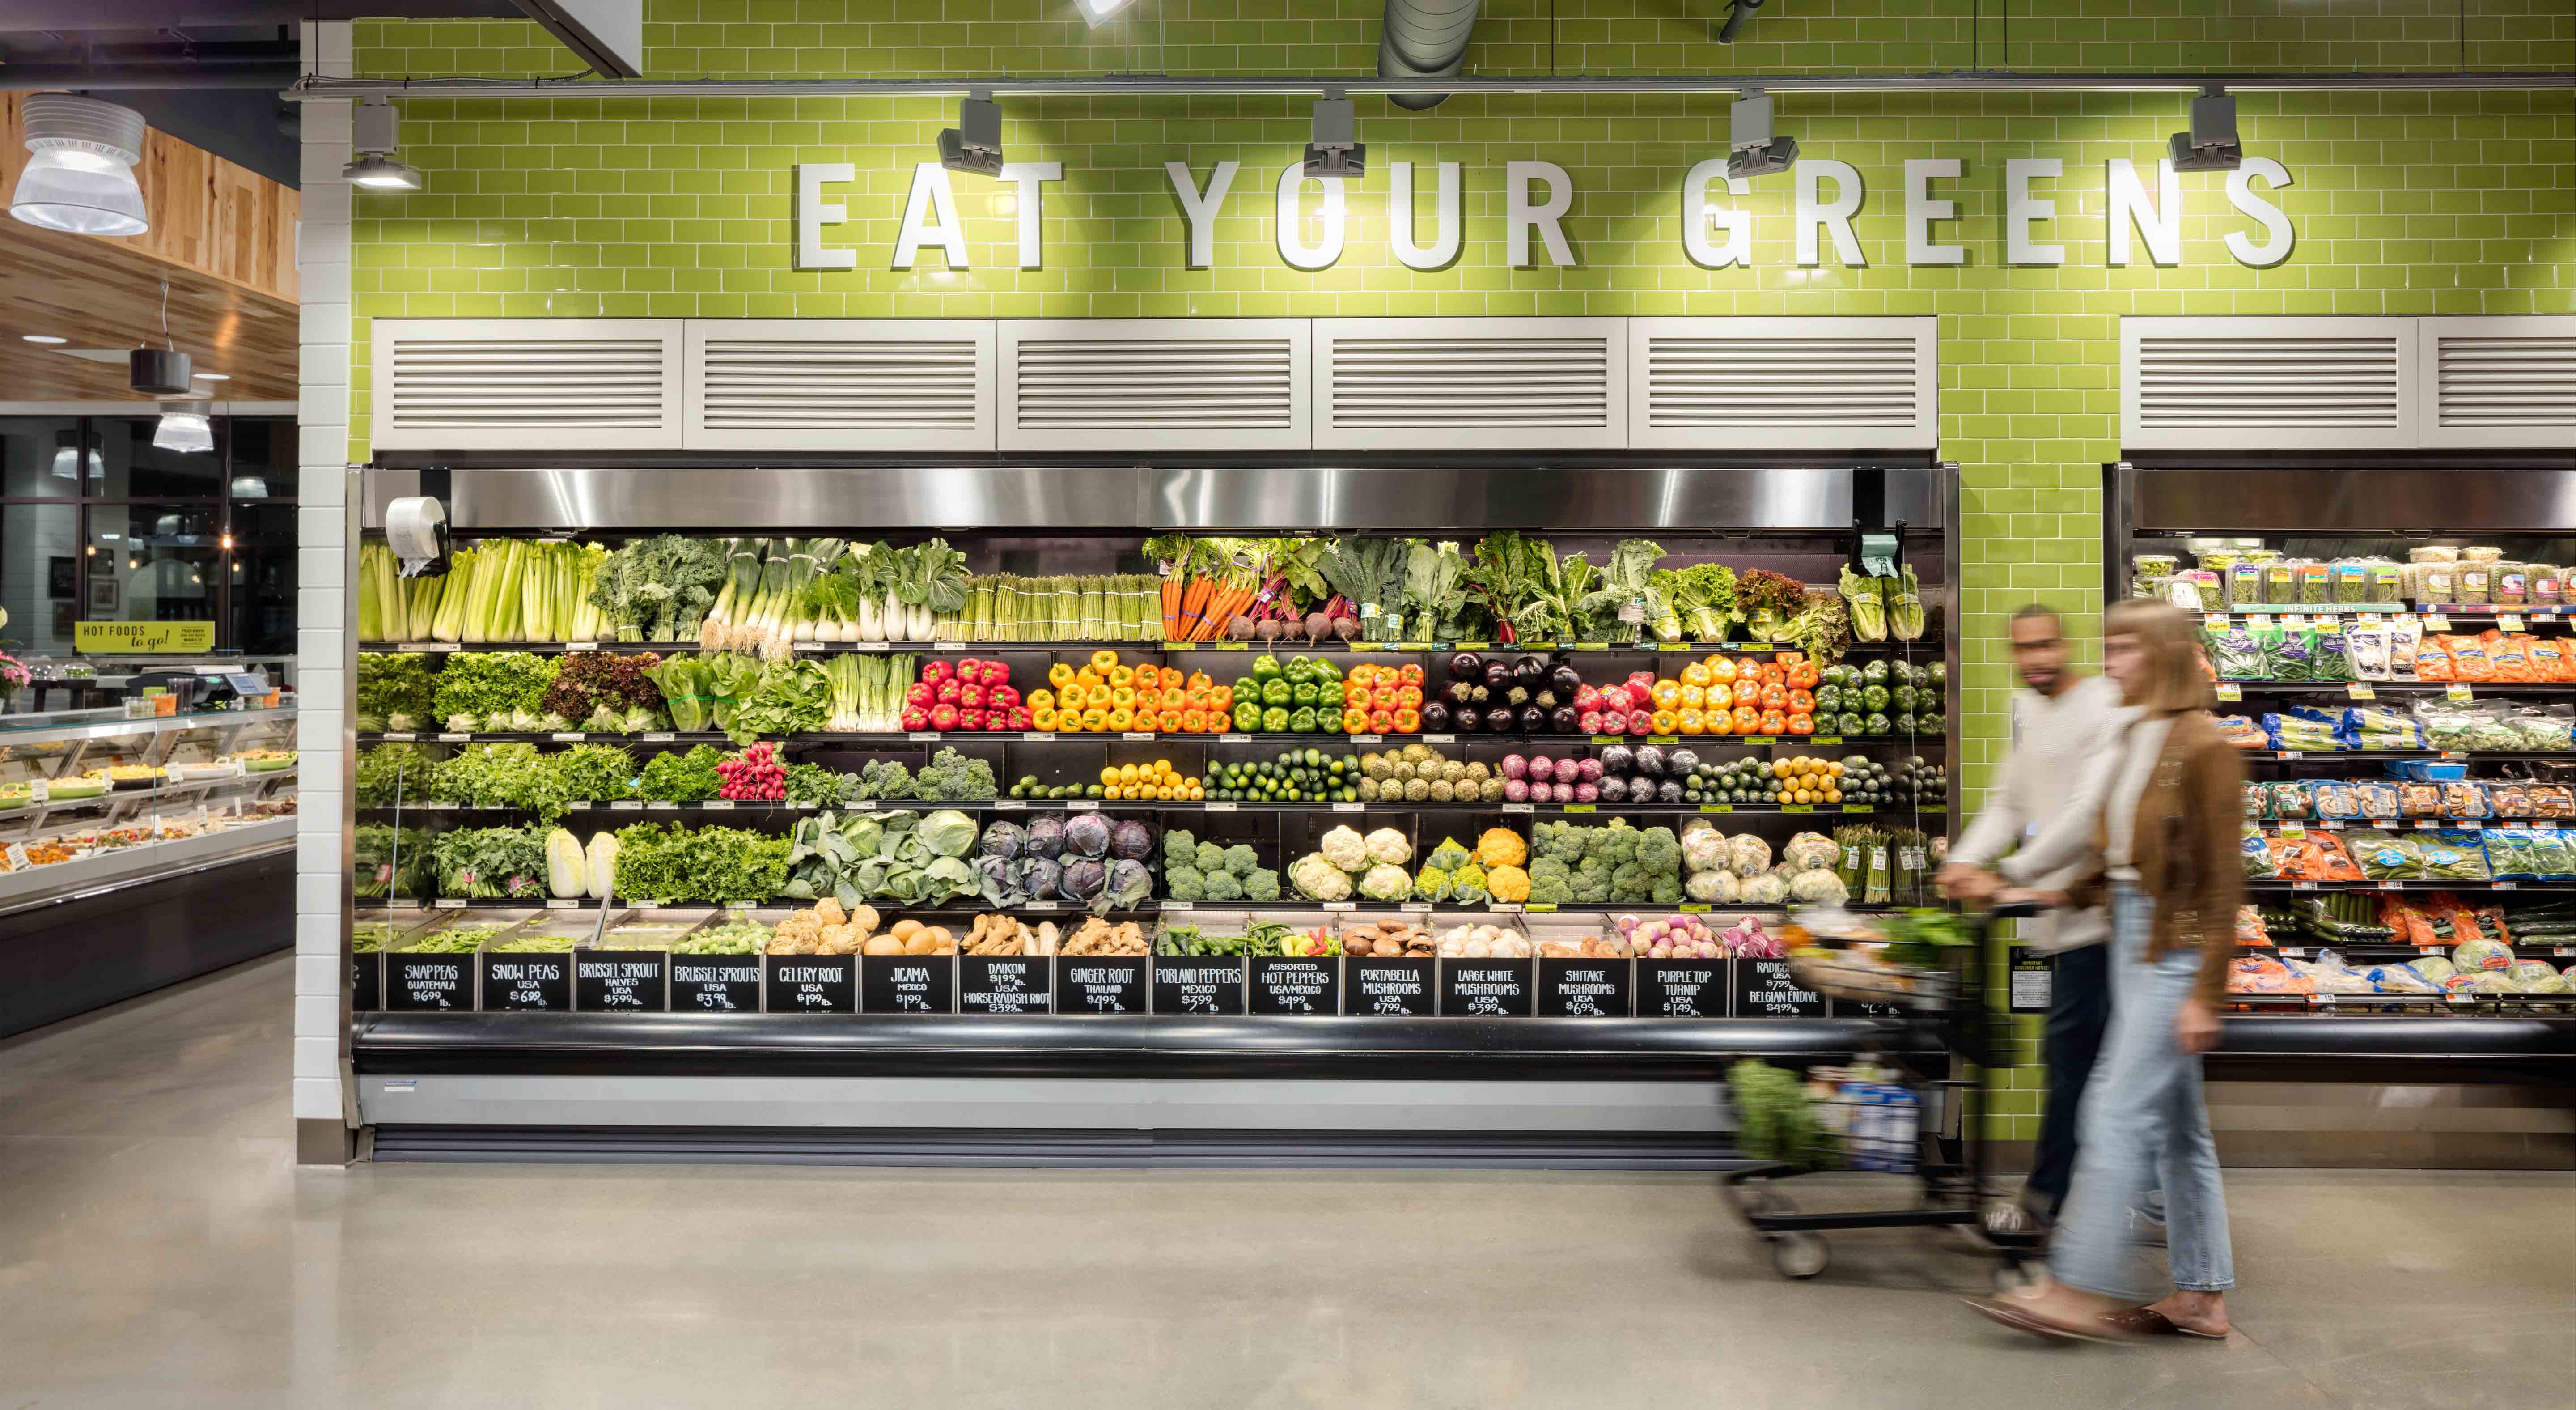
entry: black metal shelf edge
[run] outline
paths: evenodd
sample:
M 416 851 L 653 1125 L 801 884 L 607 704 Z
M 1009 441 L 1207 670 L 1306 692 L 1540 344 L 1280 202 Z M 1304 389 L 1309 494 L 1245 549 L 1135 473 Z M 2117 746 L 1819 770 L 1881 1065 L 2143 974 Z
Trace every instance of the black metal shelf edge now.
M 1018 800 L 963 801 L 880 800 L 872 804 L 830 804 L 803 806 L 771 802 L 735 801 L 730 807 L 694 803 L 617 807 L 604 803 L 572 804 L 567 812 L 598 813 L 649 820 L 658 816 L 799 815 L 828 810 L 847 812 L 951 809 L 974 812 L 1073 812 L 1221 814 L 1231 812 L 1341 811 L 1374 813 L 1397 812 L 1593 817 L 1645 814 L 1676 817 L 1905 817 L 1916 814 L 1947 815 L 1947 805 L 1819 805 L 1805 809 L 1734 805 L 1715 810 L 1692 804 L 1521 805 L 1488 803 L 1445 803 L 1380 800 L 1349 804 L 1322 802 L 1238 802 Z M 533 811 L 521 807 L 417 803 L 409 805 L 361 804 L 357 811 L 368 815 L 419 814 L 525 815 Z
M 1225 654 L 1413 656 L 1471 651 L 1483 654 L 1645 654 L 1700 656 L 1722 652 L 1750 656 L 1801 650 L 1795 643 L 1691 642 L 1594 643 L 1590 642 L 1514 643 L 1441 642 L 1347 643 L 1336 640 L 1257 642 L 1173 642 L 1157 638 L 1041 641 L 992 641 L 946 640 L 872 643 L 807 642 L 793 644 L 799 654 L 975 654 L 979 652 L 1088 652 L 1097 650 Z M 709 650 L 697 641 L 651 642 L 562 642 L 476 643 L 361 641 L 358 649 L 364 652 L 434 654 L 489 652 L 556 653 L 575 650 L 670 653 Z M 1852 642 L 1845 655 L 1942 656 L 1944 643 L 1929 638 L 1910 642 Z
M 1129 743 L 1312 746 L 1336 744 L 1349 749 L 1396 747 L 1418 743 L 1441 747 L 1480 741 L 1540 748 L 1603 747 L 1594 736 L 1481 732 L 1443 736 L 1257 733 L 1249 734 L 1136 734 L 1133 738 L 1118 732 L 1058 732 L 987 731 L 981 732 L 814 732 L 761 737 L 767 742 L 800 745 L 841 743 L 871 747 L 908 744 L 1125 742 Z M 482 743 L 708 744 L 739 748 L 724 733 L 663 731 L 641 734 L 565 732 L 453 732 L 424 730 L 407 732 L 358 731 L 357 742 Z M 1946 735 L 1747 736 L 1706 734 L 1694 736 L 1633 736 L 1615 741 L 1621 745 L 1699 748 L 1732 744 L 1749 747 L 1838 748 L 1866 745 L 1903 745 L 1919 750 L 1944 746 Z
M 1285 895 L 1276 902 L 1210 902 L 1171 904 L 1157 900 L 1104 913 L 1110 919 L 1213 913 L 1313 912 L 1330 915 L 1424 915 L 1461 924 L 1475 918 L 1522 915 L 1717 914 L 1787 914 L 1786 905 L 1627 902 L 1609 903 L 1563 903 L 1549 910 L 1508 903 L 1504 908 L 1435 906 L 1425 910 L 1419 902 L 1321 902 Z M 932 905 L 907 904 L 877 897 L 870 903 L 887 916 L 968 915 L 996 912 L 1084 918 L 1094 913 L 1076 903 L 994 906 L 978 900 Z M 447 898 L 403 903 L 405 910 L 500 911 L 548 909 L 547 898 Z M 806 908 L 815 900 L 779 897 L 763 901 L 638 901 L 620 898 L 611 903 L 616 907 L 765 909 Z M 1843 908 L 1854 913 L 1882 914 L 1908 909 L 1900 905 L 1850 904 Z M 595 903 L 585 900 L 578 905 L 551 908 L 568 912 L 595 911 Z M 386 909 L 384 897 L 360 901 L 361 909 Z
M 2221 680 L 2219 686 L 2266 693 L 2346 693 L 2355 684 L 2367 686 L 2374 691 L 2445 692 L 2454 684 L 2468 685 L 2473 694 L 2503 693 L 2510 694 L 2554 694 L 2576 698 L 2576 684 L 2557 682 L 2500 682 L 2478 681 L 2455 682 L 2366 680 L 2356 681 Z
M 1831 1057 L 1862 1051 L 1936 1052 L 1932 1041 L 1888 1045 L 1890 1027 L 1871 1019 L 1810 1019 L 1222 1017 L 641 1015 L 455 1013 L 359 1015 L 353 1026 L 352 1050 L 358 1072 L 389 1074 L 804 1075 L 1083 1076 L 1420 1079 L 1647 1078 L 1711 1082 L 1740 1056 Z
M 2302 883 L 2286 881 L 2251 880 L 2246 883 L 2248 891 L 2269 894 L 2320 894 L 2335 892 L 2428 894 L 2442 891 L 2515 893 L 2527 891 L 2545 900 L 2550 896 L 2549 888 L 2563 888 L 2569 884 L 2566 880 L 2492 881 L 2445 881 L 2415 880 L 2393 883 L 2375 881 Z

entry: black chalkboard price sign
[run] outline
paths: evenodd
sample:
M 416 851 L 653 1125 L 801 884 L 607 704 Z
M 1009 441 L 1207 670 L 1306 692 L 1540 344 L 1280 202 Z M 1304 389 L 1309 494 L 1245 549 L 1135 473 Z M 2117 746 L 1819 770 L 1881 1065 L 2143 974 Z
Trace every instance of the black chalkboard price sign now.
M 669 986 L 671 1011 L 693 1013 L 758 1013 L 761 1007 L 762 956 L 747 955 L 677 955 L 672 957 Z
M 1538 1014 L 1547 1017 L 1625 1017 L 1631 1015 L 1631 961 L 1617 958 L 1541 957 L 1538 963 Z
M 1338 1014 L 1343 960 L 1333 957 L 1257 957 L 1249 960 L 1249 1012 L 1257 1016 L 1329 1016 Z
M 850 1014 L 857 1012 L 856 956 L 772 955 L 764 955 L 765 1007 L 769 1013 Z
M 388 952 L 384 960 L 385 990 L 383 996 L 386 1010 L 400 1012 L 468 1010 L 475 1008 L 475 953 L 424 953 Z
M 1727 961 L 1720 959 L 1695 960 L 1641 959 L 1635 962 L 1635 1013 L 1642 1017 L 1721 1018 L 1728 1014 Z
M 1142 956 L 1084 956 L 1057 956 L 1055 967 L 1056 1009 L 1057 1014 L 1140 1015 L 1148 1011 L 1147 959 Z
M 662 1012 L 668 1010 L 666 980 L 671 956 L 664 950 L 623 951 L 584 951 L 573 954 L 575 1007 L 584 1012 Z
M 1245 963 L 1239 959 L 1175 956 L 1158 958 L 1153 962 L 1151 992 L 1152 1012 L 1162 1015 L 1239 1015 L 1245 1012 Z
M 1434 1015 L 1437 1001 L 1436 960 L 1429 958 L 1371 958 L 1351 957 L 1344 960 L 1348 992 L 1346 1008 L 1349 1015 L 1380 1017 L 1424 1017 Z
M 383 1009 L 383 956 L 380 951 L 353 954 L 351 967 L 352 1007 L 354 1011 L 372 1011 Z
M 996 1015 L 1040 1014 L 1050 1012 L 1052 957 L 959 956 L 959 1006 L 962 1013 Z
M 1734 1017 L 1826 1017 L 1827 1003 L 1821 994 L 1800 984 L 1792 973 L 1789 960 L 1740 958 L 1729 961 L 1733 971 Z
M 862 1009 L 869 1014 L 948 1014 L 955 1011 L 956 959 L 950 956 L 901 956 L 879 955 L 860 958 Z
M 1488 1017 L 1528 1017 L 1535 1007 L 1532 962 L 1526 959 L 1484 959 L 1444 958 L 1438 962 L 1441 986 L 1441 1014 L 1449 1016 Z
M 486 1011 L 569 1011 L 572 1004 L 572 972 L 574 956 L 569 950 L 560 952 L 480 952 L 476 957 L 480 965 L 481 1008 Z

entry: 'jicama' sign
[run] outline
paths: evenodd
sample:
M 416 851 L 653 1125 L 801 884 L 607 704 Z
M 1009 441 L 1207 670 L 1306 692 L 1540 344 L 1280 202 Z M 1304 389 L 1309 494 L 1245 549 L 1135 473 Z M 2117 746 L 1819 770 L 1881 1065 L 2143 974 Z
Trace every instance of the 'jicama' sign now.
M 2186 195 L 2170 161 L 2157 160 L 2152 180 L 2129 158 L 2105 161 L 2104 260 L 2113 268 L 2130 264 L 2141 246 L 2150 263 L 2169 267 L 2181 263 Z M 1853 225 L 1870 193 L 1859 170 L 1843 161 L 1803 156 L 1794 167 L 1795 201 L 1790 217 L 1798 266 L 1866 267 L 1872 261 Z M 1577 190 L 1572 176 L 1556 162 L 1512 161 L 1505 163 L 1503 232 L 1507 261 L 1512 267 L 1571 267 L 1579 262 L 1565 223 Z M 1414 270 L 1437 270 L 1456 261 L 1463 245 L 1461 164 L 1436 162 L 1430 213 L 1417 211 L 1417 164 L 1397 160 L 1384 166 L 1387 243 L 1394 258 Z M 1692 165 L 1681 181 L 1683 254 L 1706 269 L 1751 265 L 1755 214 L 1737 202 L 1751 194 L 1750 181 L 1728 177 L 1723 157 Z M 1294 269 L 1319 270 L 1339 261 L 1349 236 L 1345 177 L 1308 177 L 1294 164 L 1279 171 L 1273 192 L 1277 254 Z M 2067 259 L 2054 184 L 2065 177 L 2064 161 L 2054 157 L 2008 159 L 2003 170 L 2005 263 L 2028 267 L 2062 266 Z M 1965 265 L 1967 247 L 1956 242 L 1957 184 L 1969 175 L 1959 157 L 1927 157 L 1903 161 L 1904 265 Z M 908 271 L 932 248 L 952 270 L 972 267 L 950 170 L 926 161 L 914 168 L 888 267 Z M 2250 156 L 2224 182 L 2226 202 L 2246 223 L 2222 236 L 2230 256 L 2247 267 L 2267 268 L 2285 261 L 2296 239 L 2291 222 L 2265 192 L 2294 184 L 2278 161 Z M 796 268 L 822 270 L 856 268 L 858 250 L 825 244 L 825 230 L 847 222 L 847 202 L 830 199 L 827 187 L 857 179 L 851 163 L 802 163 L 796 167 Z M 1204 175 L 1173 160 L 1164 168 L 1187 227 L 1186 265 L 1202 269 L 1215 263 L 1215 222 L 1236 195 L 1240 163 L 1222 160 Z M 1012 186 L 1017 268 L 1043 268 L 1043 204 L 1047 187 L 1065 179 L 1060 162 L 1013 162 L 994 179 Z

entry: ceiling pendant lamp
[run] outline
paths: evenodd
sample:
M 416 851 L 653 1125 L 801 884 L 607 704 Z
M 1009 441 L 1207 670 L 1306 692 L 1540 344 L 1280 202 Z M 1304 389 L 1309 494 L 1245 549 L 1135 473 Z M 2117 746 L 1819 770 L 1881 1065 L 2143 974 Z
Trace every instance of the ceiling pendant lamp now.
M 162 403 L 162 411 L 153 439 L 155 448 L 181 453 L 205 453 L 214 449 L 210 422 L 211 404 L 203 401 L 174 401 Z
M 147 126 L 144 118 L 134 110 L 91 98 L 65 93 L 38 93 L 27 98 L 22 107 L 26 148 L 31 155 L 12 192 L 10 214 L 18 220 L 48 229 L 104 236 L 130 236 L 147 232 L 149 224 L 133 168 L 140 158 Z

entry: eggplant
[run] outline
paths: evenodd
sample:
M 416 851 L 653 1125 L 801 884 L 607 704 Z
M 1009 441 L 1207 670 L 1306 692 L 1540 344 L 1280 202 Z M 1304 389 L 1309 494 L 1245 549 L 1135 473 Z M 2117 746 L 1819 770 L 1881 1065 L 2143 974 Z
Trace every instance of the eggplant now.
M 1582 685 L 1579 673 L 1570 663 L 1559 662 L 1549 670 L 1547 683 L 1549 688 L 1565 699 L 1571 700 Z
M 1618 776 L 1628 774 L 1634 767 L 1634 752 L 1630 746 L 1619 744 L 1607 746 L 1600 752 L 1599 759 L 1605 775 Z
M 1565 702 L 1552 690 L 1542 689 L 1532 696 L 1530 703 L 1537 705 L 1543 710 L 1552 711 Z
M 1492 693 L 1488 687 L 1481 684 L 1471 686 L 1467 703 L 1481 707 L 1489 703 Z
M 1443 689 L 1442 695 L 1450 705 L 1460 705 L 1472 703 L 1473 693 L 1478 687 L 1471 681 L 1464 679 L 1450 681 Z
M 1440 700 L 1433 700 L 1425 703 L 1420 712 L 1423 731 L 1429 733 L 1451 733 L 1452 713 L 1450 705 Z
M 1483 672 L 1483 660 L 1476 652 L 1461 651 L 1454 654 L 1448 660 L 1448 673 L 1453 680 L 1473 680 L 1481 677 Z
M 1606 775 L 1598 785 L 1598 798 L 1600 802 L 1611 803 L 1627 802 L 1628 786 L 1625 780 L 1615 775 Z
M 1561 705 L 1554 708 L 1548 715 L 1550 732 L 1558 734 L 1572 734 L 1577 732 L 1580 722 L 1580 713 L 1571 705 Z
M 1517 717 L 1514 711 L 1508 706 L 1497 705 L 1487 710 L 1485 718 L 1485 728 L 1488 733 L 1499 734 L 1508 733 L 1514 729 L 1517 723 Z
M 1548 673 L 1548 663 L 1541 657 L 1534 655 L 1523 655 L 1515 659 L 1512 665 L 1513 678 L 1522 685 L 1533 689 L 1543 683 Z
M 1636 748 L 1634 766 L 1639 773 L 1651 777 L 1661 777 L 1667 772 L 1667 760 L 1665 752 L 1660 746 L 1650 744 Z
M 1495 660 L 1484 663 L 1482 678 L 1484 684 L 1489 690 L 1498 692 L 1507 688 L 1513 683 L 1514 675 L 1512 667 L 1503 661 Z
M 1482 711 L 1472 704 L 1462 704 L 1454 709 L 1450 716 L 1455 732 L 1462 733 L 1474 733 L 1482 727 L 1483 718 Z
M 1523 732 L 1533 734 L 1545 732 L 1548 726 L 1549 718 L 1547 710 L 1535 705 L 1526 705 L 1519 712 L 1519 727 Z

